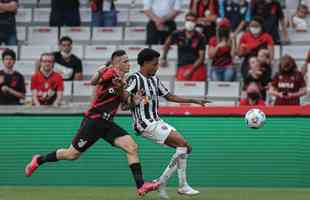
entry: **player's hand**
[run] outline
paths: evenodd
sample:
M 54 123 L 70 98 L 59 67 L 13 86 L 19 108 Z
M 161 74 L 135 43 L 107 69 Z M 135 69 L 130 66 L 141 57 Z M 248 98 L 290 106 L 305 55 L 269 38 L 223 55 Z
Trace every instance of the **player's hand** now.
M 138 105 L 143 101 L 144 97 L 144 90 L 142 89 L 140 90 L 135 94 L 134 94 L 132 98 L 134 105 Z

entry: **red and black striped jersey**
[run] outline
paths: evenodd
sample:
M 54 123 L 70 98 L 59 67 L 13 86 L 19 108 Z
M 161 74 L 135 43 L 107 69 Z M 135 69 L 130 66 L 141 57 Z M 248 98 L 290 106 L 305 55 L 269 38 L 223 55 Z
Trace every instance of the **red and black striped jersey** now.
M 99 119 L 99 118 L 108 120 L 112 120 L 117 111 L 118 108 L 121 102 L 121 96 L 124 86 L 123 82 L 119 83 L 117 80 L 121 79 L 118 69 L 111 67 L 106 67 L 101 73 L 99 82 L 96 87 L 94 100 L 93 100 L 90 108 L 84 113 L 86 117 L 94 119 Z

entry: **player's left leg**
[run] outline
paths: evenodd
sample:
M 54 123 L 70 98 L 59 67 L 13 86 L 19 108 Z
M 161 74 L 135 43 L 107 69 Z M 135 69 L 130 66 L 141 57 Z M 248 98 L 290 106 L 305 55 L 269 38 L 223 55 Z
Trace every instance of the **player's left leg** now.
M 179 186 L 178 193 L 184 195 L 196 195 L 200 193 L 199 191 L 195 190 L 188 184 L 187 179 L 186 171 L 187 167 L 187 158 L 192 149 L 191 147 L 183 137 L 177 131 L 173 130 L 174 131 L 171 131 L 169 135 L 165 141 L 164 144 L 171 147 L 176 148 L 177 151 L 181 152 L 181 153 L 177 160 L 177 169 L 179 181 Z
M 138 195 L 142 196 L 151 191 L 157 190 L 159 186 L 159 182 L 145 182 L 143 177 L 142 168 L 139 160 L 138 151 L 138 146 L 136 143 L 128 133 L 123 129 L 111 121 L 111 127 L 108 132 L 103 138 L 104 139 L 111 144 L 120 148 L 127 154 L 128 164 L 130 169 L 131 169 L 133 177 L 135 181 Z
M 168 198 L 165 187 L 172 174 L 178 169 L 179 181 L 180 188 L 179 188 L 178 192 L 183 194 L 190 195 L 195 195 L 200 192 L 191 188 L 187 182 L 186 176 L 187 158 L 188 155 L 191 151 L 191 147 L 183 137 L 171 126 L 163 121 L 157 121 L 147 127 L 143 133 L 142 131 L 142 136 L 158 144 L 162 144 L 176 149 L 175 153 L 172 157 L 168 165 L 162 174 L 159 179 L 161 186 L 159 189 L 161 198 Z

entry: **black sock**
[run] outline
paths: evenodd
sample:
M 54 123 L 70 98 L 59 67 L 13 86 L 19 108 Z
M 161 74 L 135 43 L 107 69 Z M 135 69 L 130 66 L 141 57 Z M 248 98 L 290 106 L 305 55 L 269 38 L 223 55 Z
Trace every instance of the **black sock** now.
M 135 163 L 133 164 L 132 164 L 129 166 L 131 170 L 136 183 L 136 187 L 139 189 L 144 183 L 142 171 L 141 164 L 139 163 Z
M 54 162 L 58 161 L 57 157 L 56 156 L 56 151 L 54 151 L 44 156 L 40 156 L 38 159 L 38 164 L 41 165 L 46 162 Z

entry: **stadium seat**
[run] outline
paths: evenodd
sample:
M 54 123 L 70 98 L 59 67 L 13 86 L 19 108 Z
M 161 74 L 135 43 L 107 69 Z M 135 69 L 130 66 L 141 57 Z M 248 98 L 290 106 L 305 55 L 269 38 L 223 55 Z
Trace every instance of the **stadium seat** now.
M 281 49 L 279 48 L 282 48 L 278 45 L 275 45 L 274 48 L 274 59 L 279 60 L 281 56 Z
M 178 56 L 178 49 L 176 45 L 172 45 L 171 44 L 170 49 L 168 52 L 167 59 L 169 60 L 173 59 L 171 60 L 177 60 Z M 163 45 L 152 45 L 152 47 L 151 48 L 159 52 L 160 52 L 161 56 L 163 51 L 162 49 Z
M 73 99 L 73 81 L 64 81 L 64 90 L 63 94 L 65 102 L 66 103 L 71 102 Z
M 122 40 L 123 34 L 122 27 L 97 27 L 93 28 L 93 33 L 92 40 L 93 44 L 103 43 L 106 44 L 120 44 L 120 43 Z
M 208 84 L 208 90 L 207 95 L 208 99 L 216 101 L 224 102 L 222 101 L 235 103 L 239 100 L 240 92 L 240 83 L 238 82 L 225 82 L 209 81 Z
M 40 26 L 38 27 L 28 27 L 28 44 L 47 45 L 54 45 L 58 43 L 58 29 L 55 27 L 48 27 Z
M 90 28 L 88 27 L 62 27 L 61 30 L 61 37 L 64 36 L 70 36 L 75 43 L 80 43 L 89 44 L 91 32 L 90 34 Z
M 87 81 L 74 81 L 73 86 L 73 101 L 76 102 L 88 102 L 90 100 L 92 93 L 93 90 L 91 85 L 89 85 Z
M 20 5 L 25 6 L 32 6 L 36 5 L 37 1 L 38 0 L 20 0 L 19 3 Z
M 102 61 L 105 60 L 109 60 L 111 56 L 112 53 L 116 50 L 116 46 L 108 45 L 87 45 L 85 48 L 85 59 L 90 60 L 98 60 Z
M 300 59 L 304 60 L 306 57 L 307 51 L 309 50 L 309 46 L 294 45 L 292 46 L 284 46 L 283 49 L 283 55 L 288 54 L 292 56 L 294 58 L 298 60 L 299 59 Z
M 125 40 L 126 44 L 145 44 L 146 36 L 146 28 L 144 27 L 126 27 L 125 30 Z
M 91 22 L 91 12 L 90 8 L 82 8 L 81 6 L 80 10 L 80 14 L 81 22 L 87 22 L 85 23 Z
M 106 61 L 89 61 L 85 60 L 83 63 L 83 74 L 86 79 L 89 79 L 94 73 L 99 66 L 106 64 Z
M 289 33 L 289 37 L 292 43 L 295 44 L 305 45 L 306 44 L 310 44 L 310 34 L 309 30 L 308 32 L 295 32 L 294 30 L 290 30 Z
M 84 49 L 83 45 L 77 45 L 73 44 L 72 49 L 72 53 L 81 59 L 85 58 L 84 57 Z M 58 45 L 55 45 L 51 46 L 51 51 L 59 51 L 59 49 Z
M 19 57 L 18 47 L 16 46 L 0 46 L 0 56 L 1 56 L 3 51 L 8 48 L 8 49 L 12 49 L 16 54 L 17 60 Z
M 18 8 L 18 12 L 16 14 L 16 22 L 19 23 L 31 23 L 32 19 L 32 9 L 30 8 Z
M 174 94 L 181 96 L 199 97 L 203 97 L 205 96 L 206 86 L 205 82 L 199 81 L 175 81 L 174 84 Z
M 22 42 L 22 43 L 26 41 L 27 31 L 26 27 L 24 26 L 17 26 L 17 35 L 18 41 Z
M 42 53 L 51 52 L 52 49 L 51 46 L 46 45 L 44 46 L 36 46 L 32 45 L 28 46 L 23 45 L 20 49 L 20 59 L 23 60 L 37 60 L 41 57 L 40 56 Z
M 143 10 L 141 9 L 132 9 L 131 8 L 129 17 L 130 22 L 135 23 L 142 23 L 147 24 L 145 23 L 149 21 L 149 20 L 144 14 Z
M 128 56 L 130 60 L 136 60 L 137 58 L 138 53 L 144 48 L 148 48 L 147 47 L 146 45 L 121 45 L 123 46 L 119 46 L 118 49 L 122 49 L 126 51 Z
M 36 65 L 36 61 L 32 60 L 20 60 L 16 62 L 15 66 L 15 70 L 19 71 L 19 72 L 25 76 L 25 79 L 29 79 L 30 80 L 33 73 L 34 73 Z
M 157 75 L 161 76 L 159 77 L 166 76 L 175 77 L 176 73 L 177 64 L 176 61 L 170 60 L 168 60 L 168 66 L 164 67 L 160 66 L 159 71 L 158 69 Z
M 49 8 L 34 8 L 33 13 L 33 22 L 37 24 L 42 24 L 47 25 L 49 21 L 51 9 Z
M 118 21 L 118 23 L 129 23 L 129 13 L 130 15 L 129 11 L 130 12 L 128 8 L 119 8 L 118 11 L 117 15 Z

